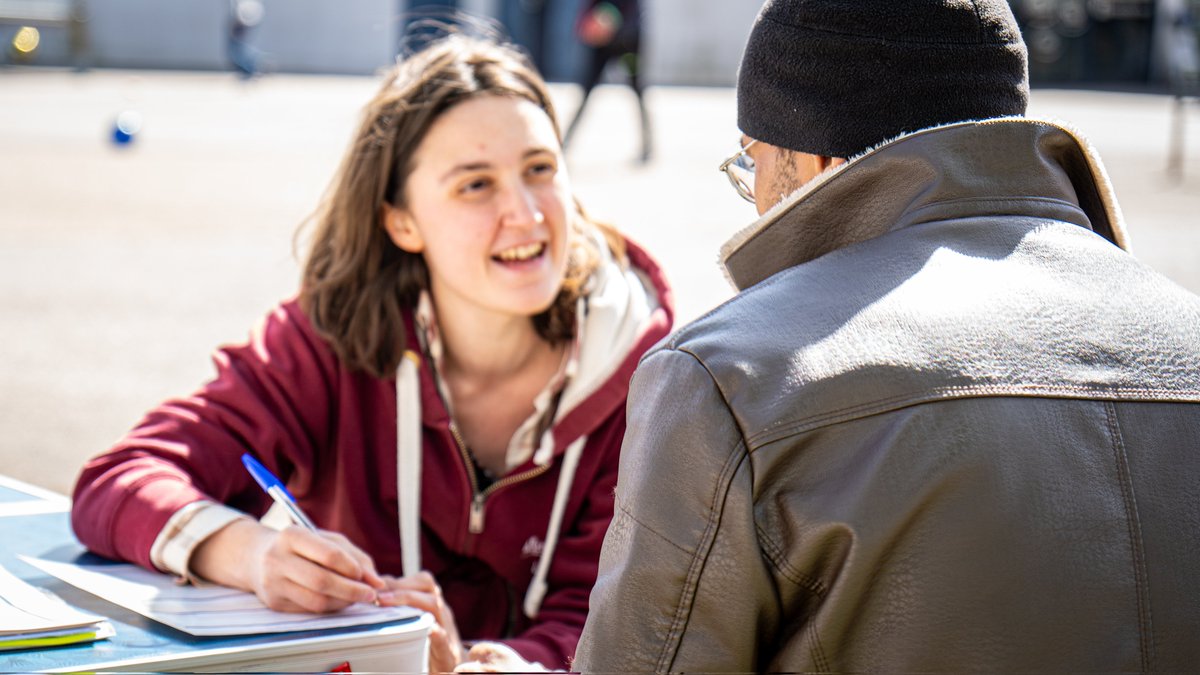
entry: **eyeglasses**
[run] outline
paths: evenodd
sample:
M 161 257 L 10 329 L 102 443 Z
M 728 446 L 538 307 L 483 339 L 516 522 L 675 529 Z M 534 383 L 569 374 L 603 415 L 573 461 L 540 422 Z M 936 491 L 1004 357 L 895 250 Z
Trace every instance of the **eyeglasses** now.
M 755 165 L 754 159 L 747 154 L 747 150 L 757 143 L 757 138 L 744 145 L 738 153 L 727 159 L 719 166 L 719 170 L 725 173 L 733 187 L 741 197 L 751 203 L 755 203 L 754 189 Z

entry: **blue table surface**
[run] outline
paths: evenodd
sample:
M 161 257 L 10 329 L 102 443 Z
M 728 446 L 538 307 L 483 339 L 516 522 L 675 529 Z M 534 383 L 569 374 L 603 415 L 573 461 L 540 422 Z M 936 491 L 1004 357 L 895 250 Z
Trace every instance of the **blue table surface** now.
M 71 533 L 68 512 L 0 517 L 0 564 L 17 576 L 56 595 L 76 608 L 109 618 L 116 632 L 115 637 L 90 643 L 35 650 L 0 651 L 0 673 L 34 672 L 71 667 L 83 667 L 109 662 L 210 649 L 257 645 L 316 636 L 362 631 L 363 626 L 328 630 L 232 637 L 195 637 L 158 623 L 78 589 L 44 573 L 19 559 L 18 554 L 51 560 L 94 563 L 104 563 L 105 559 L 86 552 Z M 395 625 L 406 621 L 397 621 L 386 625 Z M 382 625 L 366 627 L 374 630 Z
M 4 484 L 0 484 L 0 503 L 29 501 L 38 499 L 29 494 Z

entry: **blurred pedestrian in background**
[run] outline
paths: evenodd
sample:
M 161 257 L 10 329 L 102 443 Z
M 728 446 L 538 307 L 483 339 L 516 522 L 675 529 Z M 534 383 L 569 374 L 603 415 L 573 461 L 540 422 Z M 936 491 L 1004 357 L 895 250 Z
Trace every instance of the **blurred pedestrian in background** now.
M 543 73 L 547 72 L 547 49 L 550 0 L 500 0 L 499 17 L 514 42 L 521 45 L 526 51 L 536 67 Z
M 636 97 L 640 118 L 641 162 L 648 162 L 652 155 L 651 125 L 643 89 L 641 53 L 642 7 L 639 0 L 585 0 L 576 23 L 576 35 L 588 49 L 580 103 L 564 135 L 564 144 L 569 145 L 575 133 L 592 91 L 600 81 L 609 64 L 615 62 L 625 71 L 628 83 Z
M 458 0 L 418 0 L 409 4 L 410 8 L 402 14 L 402 25 L 398 35 L 400 42 L 396 52 L 401 54 L 410 52 L 416 44 L 437 39 L 446 22 L 460 21 L 468 16 L 458 11 Z
M 1200 50 L 1198 46 L 1196 18 L 1190 0 L 1161 0 L 1160 11 L 1165 14 L 1167 40 L 1166 49 L 1169 79 L 1176 91 L 1190 81 L 1194 81 L 1200 73 Z
M 264 6 L 260 0 L 230 0 L 230 11 L 227 47 L 228 57 L 236 72 L 244 79 L 251 79 L 260 73 L 262 52 L 250 43 L 249 37 L 255 27 L 260 24 L 265 13 Z
M 1163 0 L 1160 7 L 1166 40 L 1165 49 L 1168 83 L 1174 96 L 1167 166 L 1169 176 L 1177 181 L 1182 178 L 1185 164 L 1186 142 L 1187 105 L 1190 98 L 1200 96 L 1200 46 L 1198 46 L 1197 27 L 1191 0 Z

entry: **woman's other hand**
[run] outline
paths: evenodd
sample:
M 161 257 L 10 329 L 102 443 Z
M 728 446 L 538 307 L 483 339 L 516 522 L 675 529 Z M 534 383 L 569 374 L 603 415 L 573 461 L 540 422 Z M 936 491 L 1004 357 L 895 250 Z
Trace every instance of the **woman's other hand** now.
M 464 661 L 454 671 L 459 673 L 474 672 L 521 673 L 542 672 L 549 672 L 542 664 L 527 662 L 514 650 L 506 645 L 493 642 L 481 642 L 473 645 L 467 654 Z
M 402 578 L 383 576 L 387 588 L 379 593 L 379 603 L 384 606 L 405 605 L 428 612 L 433 615 L 437 623 L 429 632 L 430 672 L 441 673 L 454 671 L 463 659 L 463 648 L 452 610 L 444 600 L 441 588 L 430 573 L 422 571 L 416 574 Z
M 336 611 L 358 602 L 376 602 L 377 590 L 385 587 L 384 581 L 377 573 L 370 557 L 341 534 L 325 531 L 313 532 L 298 526 L 292 526 L 280 531 L 270 529 L 253 520 L 238 520 L 223 528 L 201 543 L 192 554 L 189 567 L 194 574 L 209 581 L 253 592 L 270 608 L 278 611 L 323 613 Z

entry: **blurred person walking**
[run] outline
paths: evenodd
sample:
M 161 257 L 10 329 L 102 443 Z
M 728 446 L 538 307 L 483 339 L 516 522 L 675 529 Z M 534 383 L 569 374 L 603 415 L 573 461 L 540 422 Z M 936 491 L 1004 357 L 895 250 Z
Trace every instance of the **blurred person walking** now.
M 261 73 L 262 52 L 250 43 L 250 35 L 261 22 L 266 12 L 261 0 L 231 0 L 227 42 L 227 56 L 238 75 L 244 79 L 251 79 Z
M 1197 36 L 1198 26 L 1191 0 L 1162 0 L 1158 11 L 1163 15 L 1164 30 L 1166 37 L 1166 56 L 1168 79 L 1175 91 L 1196 91 L 1196 81 L 1200 76 L 1200 47 Z
M 628 83 L 636 97 L 640 119 L 641 149 L 639 160 L 644 164 L 652 158 L 651 122 L 644 95 L 641 54 L 642 6 L 640 0 L 585 0 L 576 23 L 576 35 L 588 49 L 580 103 L 564 135 L 564 145 L 570 145 L 592 92 L 601 80 L 608 65 L 616 61 L 625 72 Z
M 739 294 L 667 339 L 642 359 L 633 379 L 616 498 L 575 666 L 578 672 L 1190 672 L 1200 663 L 1200 499 L 1200 300 L 1130 255 L 1124 218 L 1098 154 L 1079 132 L 1062 123 L 1025 118 L 1028 88 L 1026 47 L 1006 0 L 767 0 L 751 31 L 737 79 L 738 150 L 719 167 L 760 216 L 723 246 L 722 261 Z
M 522 46 L 526 51 L 536 67 L 543 73 L 547 73 L 547 44 L 550 8 L 553 0 L 500 0 L 499 17 L 513 41 Z
M 1161 0 L 1159 11 L 1165 37 L 1165 57 L 1168 81 L 1173 98 L 1171 131 L 1168 152 L 1168 174 L 1175 180 L 1182 179 L 1186 144 L 1185 138 L 1188 99 L 1200 96 L 1200 46 L 1197 34 L 1198 27 L 1191 0 Z

